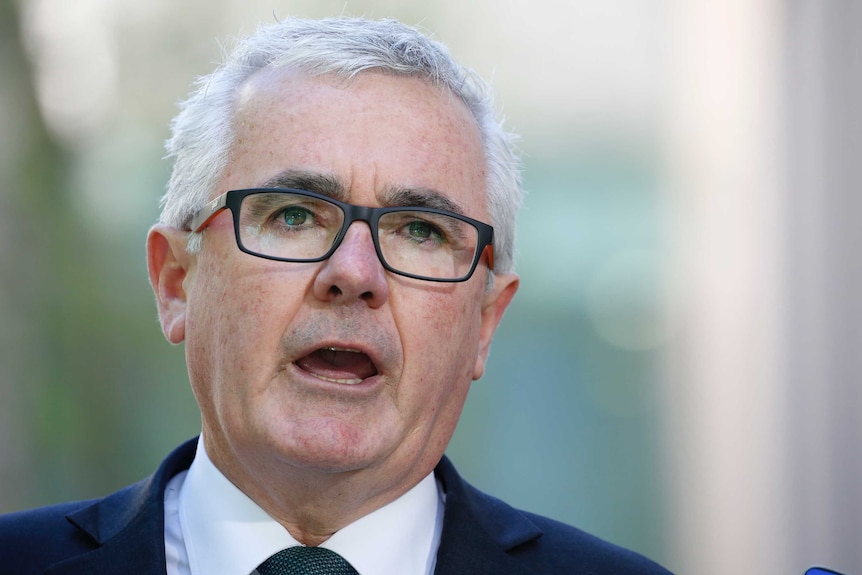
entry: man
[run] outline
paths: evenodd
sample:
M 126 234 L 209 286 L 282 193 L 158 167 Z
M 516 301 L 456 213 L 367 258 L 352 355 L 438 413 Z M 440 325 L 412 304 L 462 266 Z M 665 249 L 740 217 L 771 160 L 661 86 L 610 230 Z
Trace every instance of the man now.
M 472 381 L 483 375 L 492 336 L 519 283 L 512 270 L 514 217 L 522 195 L 516 158 L 480 81 L 453 61 L 442 47 L 399 23 L 345 19 L 310 21 L 293 19 L 265 28 L 241 42 L 225 64 L 200 83 L 175 120 L 168 148 L 175 161 L 160 223 L 151 229 L 147 241 L 149 270 L 164 334 L 171 343 L 184 342 L 191 385 L 201 410 L 202 436 L 177 449 L 149 479 L 101 500 L 69 504 L 13 515 L 0 521 L 0 571 L 13 573 L 264 574 L 318 571 L 277 571 L 297 553 L 321 553 L 311 561 L 337 563 L 344 573 L 379 574 L 482 573 L 667 573 L 652 562 L 551 520 L 515 510 L 467 485 L 443 456 Z

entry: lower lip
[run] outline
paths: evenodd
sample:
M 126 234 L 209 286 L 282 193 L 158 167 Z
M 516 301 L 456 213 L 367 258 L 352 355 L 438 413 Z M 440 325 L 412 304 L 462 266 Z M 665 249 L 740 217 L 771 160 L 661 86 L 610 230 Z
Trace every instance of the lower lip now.
M 301 368 L 294 363 L 291 362 L 289 371 L 314 387 L 324 388 L 328 391 L 345 391 L 349 390 L 355 393 L 372 393 L 382 381 L 382 377 L 379 373 L 364 379 L 338 379 L 322 376 L 305 370 Z

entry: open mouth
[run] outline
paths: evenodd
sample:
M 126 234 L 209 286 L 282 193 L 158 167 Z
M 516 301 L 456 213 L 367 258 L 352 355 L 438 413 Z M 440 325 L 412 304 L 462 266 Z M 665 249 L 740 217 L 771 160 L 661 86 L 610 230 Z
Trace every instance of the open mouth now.
M 295 361 L 295 365 L 304 371 L 309 373 L 322 380 L 334 383 L 349 385 L 355 385 L 370 377 L 377 376 L 378 372 L 374 363 L 368 355 L 360 351 L 342 348 L 329 347 L 319 349 Z

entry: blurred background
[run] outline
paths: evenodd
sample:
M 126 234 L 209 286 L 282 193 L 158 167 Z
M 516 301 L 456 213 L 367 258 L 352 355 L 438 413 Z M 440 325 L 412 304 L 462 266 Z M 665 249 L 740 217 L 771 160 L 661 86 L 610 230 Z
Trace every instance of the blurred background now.
M 162 158 L 168 123 L 195 76 L 209 72 L 232 37 L 287 16 L 391 16 L 420 27 L 448 45 L 455 56 L 492 82 L 509 127 L 521 134 L 529 198 L 519 220 L 521 289 L 496 338 L 489 371 L 473 390 L 449 453 L 468 480 L 513 504 L 557 518 L 652 557 L 679 573 L 799 574 L 815 563 L 862 575 L 862 402 L 859 372 L 862 365 L 862 276 L 859 179 L 862 174 L 862 3 L 852 0 L 474 0 L 429 0 L 414 4 L 391 0 L 17 0 L 0 2 L 0 512 L 103 494 L 150 473 L 172 447 L 199 431 L 199 416 L 188 386 L 181 347 L 172 347 L 162 339 L 145 270 L 144 239 L 171 168 Z

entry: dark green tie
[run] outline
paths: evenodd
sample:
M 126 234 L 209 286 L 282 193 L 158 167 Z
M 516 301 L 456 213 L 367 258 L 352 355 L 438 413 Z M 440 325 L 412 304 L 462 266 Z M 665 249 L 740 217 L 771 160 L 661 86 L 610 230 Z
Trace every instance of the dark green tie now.
M 317 547 L 308 547 L 296 546 L 278 552 L 265 561 L 256 570 L 261 575 L 358 575 L 357 571 L 340 555 L 328 549 Z

